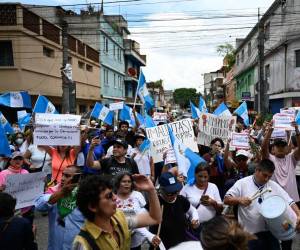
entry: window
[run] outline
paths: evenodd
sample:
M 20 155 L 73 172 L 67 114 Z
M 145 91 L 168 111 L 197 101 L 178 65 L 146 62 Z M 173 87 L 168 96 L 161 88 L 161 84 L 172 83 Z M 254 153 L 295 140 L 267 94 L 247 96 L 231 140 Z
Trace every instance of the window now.
M 86 113 L 87 109 L 88 108 L 84 105 L 79 105 L 79 113 L 82 114 Z
M 116 74 L 114 72 L 114 87 L 116 90 L 117 87 Z
M 78 66 L 80 69 L 84 69 L 85 65 L 83 62 L 79 61 L 78 62 Z
M 116 47 L 117 46 L 113 45 L 113 56 L 115 59 L 116 55 Z
M 245 57 L 244 52 L 244 48 L 241 53 L 241 60 L 242 64 L 244 61 L 244 55 Z
M 90 72 L 93 72 L 93 66 L 92 66 L 88 64 L 86 64 L 86 70 Z
M 251 42 L 249 42 L 248 45 L 248 57 L 250 57 L 252 52 Z
M 265 26 L 265 30 L 264 31 L 265 35 L 265 39 L 266 41 L 270 39 L 270 22 L 268 22 Z
M 108 40 L 109 39 L 105 38 L 105 52 L 108 53 Z
M 238 53 L 236 60 L 237 65 L 239 65 L 239 60 L 240 58 Z
M 44 56 L 54 58 L 54 50 L 50 48 L 43 46 L 43 54 Z
M 106 48 L 105 49 L 106 39 L 104 36 L 103 38 L 103 52 L 105 52 Z
M 109 85 L 108 82 L 108 71 L 109 70 L 105 69 L 103 70 L 104 84 L 105 85 Z
M 73 62 L 72 57 L 68 57 L 68 64 L 72 65 Z
M 270 65 L 266 65 L 265 68 L 265 78 L 266 82 L 269 82 L 270 74 Z
M 295 50 L 295 67 L 300 67 L 300 50 Z
M 13 53 L 12 45 L 12 41 L 0 41 L 0 66 L 14 66 Z

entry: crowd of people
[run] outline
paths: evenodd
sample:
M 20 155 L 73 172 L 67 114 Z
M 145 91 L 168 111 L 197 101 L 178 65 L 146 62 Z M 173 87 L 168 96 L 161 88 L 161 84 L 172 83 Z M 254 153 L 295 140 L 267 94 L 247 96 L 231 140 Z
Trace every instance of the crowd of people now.
M 293 239 L 279 239 L 268 226 L 261 212 L 261 205 L 271 195 L 280 196 L 293 212 L 295 220 L 288 224 L 288 229 L 293 224 L 295 232 L 300 230 L 299 190 L 300 184 L 300 134 L 297 123 L 291 123 L 295 130 L 294 135 L 288 131 L 285 138 L 272 138 L 273 127 L 271 121 L 258 123 L 246 128 L 242 123 L 238 123 L 236 131 L 249 133 L 249 150 L 230 147 L 230 137 L 226 143 L 220 138 L 214 138 L 209 146 L 198 145 L 200 154 L 205 161 L 198 164 L 194 172 L 194 183 L 186 183 L 186 177 L 180 174 L 176 163 L 167 166 L 163 162 L 155 163 L 150 151 L 141 151 L 141 146 L 147 138 L 146 130 L 140 126 L 130 127 L 128 121 L 121 121 L 116 129 L 108 125 L 98 125 L 94 120 L 88 125 L 81 125 L 80 146 L 41 146 L 33 144 L 33 127 L 27 127 L 25 132 L 17 131 L 8 137 L 12 153 L 10 157 L 0 156 L 0 250 L 33 250 L 39 247 L 36 242 L 36 228 L 34 220 L 35 213 L 40 212 L 49 219 L 47 250 L 86 250 L 145 249 L 145 244 L 151 249 L 186 249 L 190 248 L 209 250 L 242 250 L 246 249 L 255 250 L 291 250 Z M 44 172 L 46 176 L 44 194 L 36 198 L 34 206 L 15 210 L 16 201 L 14 197 L 6 193 L 6 179 L 8 175 L 36 173 Z M 194 129 L 195 137 L 200 132 Z M 196 129 L 197 120 L 193 120 Z

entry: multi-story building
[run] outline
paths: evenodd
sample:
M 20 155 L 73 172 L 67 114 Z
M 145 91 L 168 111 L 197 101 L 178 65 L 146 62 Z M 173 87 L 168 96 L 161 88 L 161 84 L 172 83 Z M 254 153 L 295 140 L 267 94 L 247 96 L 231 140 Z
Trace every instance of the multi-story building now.
M 61 76 L 62 58 L 63 53 L 62 48 L 62 31 L 60 27 L 40 17 L 21 4 L 0 4 L 0 92 L 10 91 L 25 90 L 31 94 L 33 103 L 39 94 L 47 96 L 55 105 L 60 111 L 62 100 L 62 80 Z M 83 113 L 89 110 L 93 106 L 95 102 L 100 100 L 100 87 L 99 83 L 100 73 L 99 54 L 96 50 L 69 34 L 68 38 L 69 50 L 69 62 L 72 66 L 72 70 L 73 80 L 76 84 L 77 113 Z
M 298 14 L 300 11 L 300 6 L 297 1 L 291 0 L 276 0 L 262 17 L 261 22 L 264 26 L 264 82 L 268 90 L 265 98 L 269 98 L 270 111 L 273 113 L 279 112 L 280 108 L 291 106 L 300 106 L 300 26 L 298 25 L 300 18 Z M 244 40 L 239 42 L 236 51 L 236 67 L 235 78 L 237 83 L 236 92 L 236 99 L 241 100 L 243 92 L 250 92 L 252 101 L 257 100 L 258 64 L 258 23 L 250 32 Z
M 172 90 L 164 90 L 164 98 L 166 105 L 166 110 L 170 112 L 172 110 L 176 109 L 175 106 L 173 95 L 174 91 Z

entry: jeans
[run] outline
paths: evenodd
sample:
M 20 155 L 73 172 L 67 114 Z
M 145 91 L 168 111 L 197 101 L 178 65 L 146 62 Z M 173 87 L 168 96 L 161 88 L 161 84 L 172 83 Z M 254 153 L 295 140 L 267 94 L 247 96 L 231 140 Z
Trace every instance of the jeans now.
M 248 242 L 248 244 L 249 250 L 280 250 L 280 248 L 279 241 L 268 231 L 264 232 L 260 232 L 255 234 L 255 235 L 257 238 L 256 240 L 252 240 Z

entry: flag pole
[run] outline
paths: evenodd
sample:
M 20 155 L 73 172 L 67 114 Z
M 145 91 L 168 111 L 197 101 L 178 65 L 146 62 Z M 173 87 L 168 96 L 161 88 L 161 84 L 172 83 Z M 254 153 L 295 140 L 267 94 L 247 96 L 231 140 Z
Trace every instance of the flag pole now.
M 133 108 L 135 109 L 137 98 L 137 97 L 139 86 L 141 73 L 140 73 L 138 82 L 135 95 L 134 104 Z

